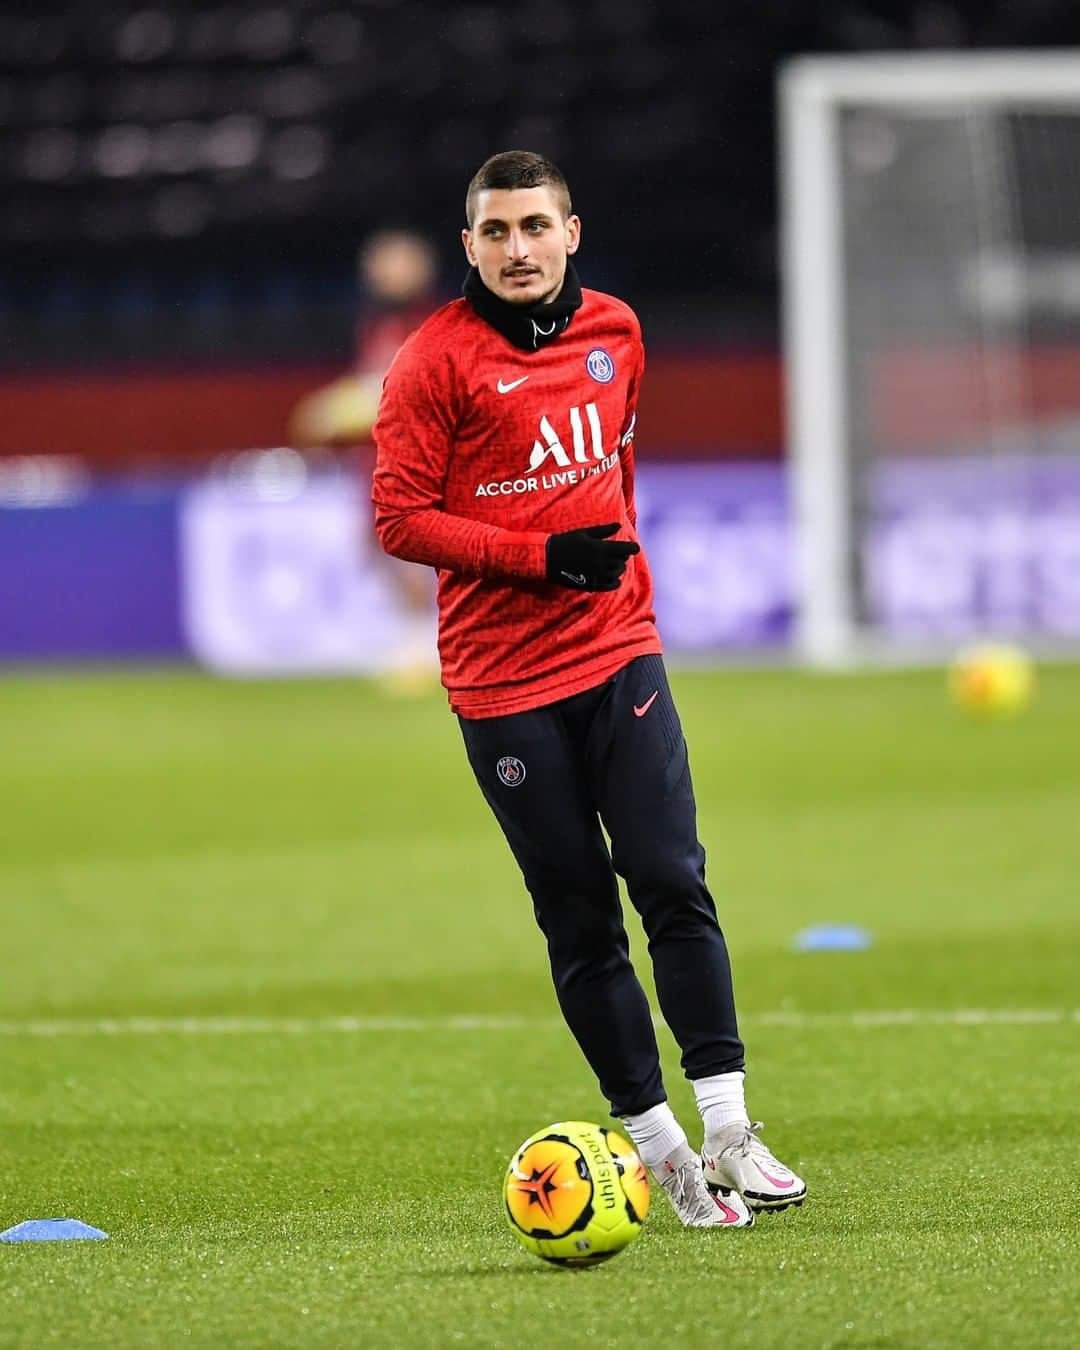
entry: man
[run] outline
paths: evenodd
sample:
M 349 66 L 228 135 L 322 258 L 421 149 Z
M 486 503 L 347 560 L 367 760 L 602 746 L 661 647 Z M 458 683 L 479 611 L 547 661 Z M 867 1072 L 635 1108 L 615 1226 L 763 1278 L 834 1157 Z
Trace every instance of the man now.
M 667 682 L 653 613 L 651 578 L 635 534 L 633 435 L 644 354 L 636 316 L 619 299 L 581 288 L 572 262 L 582 229 L 557 166 L 531 152 L 511 151 L 489 158 L 468 186 L 463 244 L 470 267 L 462 298 L 440 309 L 404 344 L 387 376 L 375 429 L 377 459 L 373 490 L 377 532 L 387 552 L 438 568 L 441 670 L 476 778 L 519 863 L 547 943 L 555 988 L 566 1021 L 641 1155 L 688 1227 L 748 1227 L 756 1211 L 802 1203 L 805 1184 L 771 1154 L 749 1122 L 743 1095 L 743 1047 L 737 1031 L 728 954 L 706 883 L 685 743 Z M 663 1014 L 677 1041 L 705 1123 L 704 1152 L 696 1156 L 666 1101 L 650 1009 L 629 959 L 615 874 L 619 874 L 643 920 Z
M 427 237 L 405 228 L 384 228 L 369 236 L 357 253 L 357 276 L 360 303 L 351 371 L 302 398 L 289 420 L 290 443 L 314 449 L 347 448 L 355 452 L 357 469 L 366 477 L 371 473 L 371 437 L 383 379 L 401 343 L 443 302 L 438 285 L 438 256 Z M 433 590 L 429 569 L 383 556 L 382 574 L 395 595 L 400 621 L 400 640 L 384 655 L 388 670 L 384 688 L 396 694 L 424 693 L 437 679 L 433 616 Z
M 291 415 L 289 430 L 291 444 L 315 447 L 353 447 L 370 441 L 383 379 L 401 343 L 443 302 L 438 287 L 438 258 L 428 238 L 405 228 L 386 228 L 373 233 L 361 246 L 357 255 L 357 277 L 360 305 L 356 323 L 352 370 L 328 384 L 304 396 Z

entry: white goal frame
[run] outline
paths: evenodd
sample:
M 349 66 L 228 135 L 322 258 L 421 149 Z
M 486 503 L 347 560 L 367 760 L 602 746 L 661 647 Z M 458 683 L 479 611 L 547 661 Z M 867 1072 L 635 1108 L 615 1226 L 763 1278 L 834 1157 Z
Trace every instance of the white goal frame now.
M 1062 106 L 1080 113 L 1080 49 L 797 57 L 784 65 L 778 81 L 782 276 L 782 333 L 785 364 L 787 435 L 795 529 L 798 608 L 796 631 L 797 653 L 810 664 L 839 667 L 885 655 L 857 622 L 851 559 L 853 546 L 845 332 L 845 297 L 842 258 L 840 114 L 848 108 L 892 108 L 947 109 L 967 105 L 1043 109 Z

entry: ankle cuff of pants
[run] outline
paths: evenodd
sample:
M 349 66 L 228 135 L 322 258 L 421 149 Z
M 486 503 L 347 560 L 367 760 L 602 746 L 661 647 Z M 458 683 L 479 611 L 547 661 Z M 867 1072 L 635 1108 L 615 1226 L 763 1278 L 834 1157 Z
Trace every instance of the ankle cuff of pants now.
M 743 1056 L 738 1059 L 718 1062 L 714 1065 L 700 1069 L 696 1067 L 693 1071 L 687 1071 L 686 1076 L 690 1082 L 711 1076 L 736 1072 L 746 1073 L 745 1062 Z
M 624 1105 L 611 1104 L 611 1115 L 620 1119 L 627 1116 L 639 1115 L 652 1108 L 668 1100 L 666 1093 L 660 1095 L 650 1094 Z

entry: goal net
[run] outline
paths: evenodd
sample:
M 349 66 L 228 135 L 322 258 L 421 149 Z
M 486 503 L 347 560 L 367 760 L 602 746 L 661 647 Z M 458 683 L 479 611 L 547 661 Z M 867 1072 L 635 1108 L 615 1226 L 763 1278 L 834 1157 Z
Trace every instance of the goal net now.
M 822 665 L 877 658 L 922 659 L 982 636 L 1021 640 L 1037 649 L 1080 644 L 1080 53 L 809 57 L 789 62 L 780 79 L 784 273 L 784 338 L 800 600 L 798 634 L 803 656 Z

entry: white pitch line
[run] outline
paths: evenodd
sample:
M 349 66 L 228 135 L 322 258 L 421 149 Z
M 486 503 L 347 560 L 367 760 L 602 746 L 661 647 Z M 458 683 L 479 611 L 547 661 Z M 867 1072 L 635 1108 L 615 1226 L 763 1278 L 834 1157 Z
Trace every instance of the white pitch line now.
M 143 1036 L 201 1036 L 268 1035 L 300 1036 L 329 1033 L 356 1033 L 514 1030 L 556 1024 L 552 1018 L 533 1019 L 479 1014 L 441 1017 L 355 1016 L 308 1018 L 246 1017 L 160 1018 L 12 1021 L 0 1022 L 0 1036 L 16 1037 Z
M 793 1012 L 780 1011 L 751 1014 L 739 1020 L 765 1025 L 800 1027 L 827 1026 L 876 1027 L 892 1027 L 910 1025 L 944 1025 L 967 1026 L 1002 1025 L 1038 1025 L 1080 1022 L 1080 1010 L 1056 1009 L 910 1009 L 906 1010 L 855 1010 L 835 1013 Z
M 0 1021 L 0 1037 L 21 1038 L 280 1035 L 295 1036 L 329 1034 L 474 1032 L 534 1029 L 562 1025 L 557 1017 L 525 1017 L 478 1014 L 438 1017 L 376 1016 L 301 1017 L 213 1017 Z M 865 1029 L 931 1025 L 962 1026 L 1030 1026 L 1080 1024 L 1080 1009 L 902 1009 L 898 1010 L 858 1010 L 831 1012 L 770 1011 L 746 1014 L 739 1019 L 744 1025 L 791 1028 L 842 1027 Z

